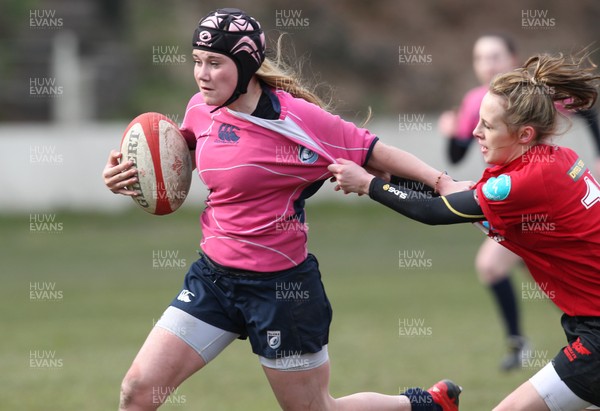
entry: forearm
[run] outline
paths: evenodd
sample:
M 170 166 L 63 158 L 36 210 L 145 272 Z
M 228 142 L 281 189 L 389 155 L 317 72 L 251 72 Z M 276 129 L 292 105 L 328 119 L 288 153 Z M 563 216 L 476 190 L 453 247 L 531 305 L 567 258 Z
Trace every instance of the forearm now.
M 369 187 L 369 196 L 374 200 L 414 220 L 431 225 L 441 225 L 463 223 L 480 221 L 485 219 L 482 211 L 475 199 L 472 190 L 452 194 L 448 196 L 433 197 L 425 193 L 402 188 L 394 184 L 387 183 L 379 178 L 372 178 Z
M 400 149 L 378 142 L 374 148 L 370 159 L 368 165 L 376 169 L 387 171 L 394 175 L 418 181 L 439 191 L 441 186 L 451 183 L 452 179 L 441 171 L 432 167 L 414 155 Z
M 415 180 L 405 178 L 392 175 L 390 179 L 390 183 L 398 186 L 400 190 L 408 189 L 414 191 L 425 194 L 429 196 L 438 196 L 439 194 L 434 191 L 434 188 Z M 384 177 L 382 179 L 387 181 Z

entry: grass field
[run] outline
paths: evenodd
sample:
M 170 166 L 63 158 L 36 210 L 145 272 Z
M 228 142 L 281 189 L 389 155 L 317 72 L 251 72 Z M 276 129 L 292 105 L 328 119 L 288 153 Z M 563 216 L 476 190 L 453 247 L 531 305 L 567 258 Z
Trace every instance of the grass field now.
M 319 259 L 325 285 L 335 311 L 329 347 L 332 365 L 331 391 L 336 397 L 359 391 L 375 391 L 393 394 L 410 386 L 427 386 L 441 378 L 449 376 L 464 386 L 462 410 L 489 410 L 508 393 L 553 357 L 564 341 L 559 322 L 560 312 L 538 294 L 521 294 L 531 286 L 528 275 L 519 270 L 513 281 L 523 309 L 524 326 L 534 345 L 535 359 L 525 369 L 509 374 L 500 373 L 497 367 L 504 350 L 502 331 L 490 295 L 478 282 L 473 268 L 474 255 L 484 236 L 472 226 L 428 227 L 407 220 L 365 199 L 357 202 L 309 204 L 310 249 Z M 116 410 L 120 381 L 151 327 L 180 287 L 186 268 L 154 268 L 157 259 L 168 265 L 187 265 L 195 259 L 200 235 L 197 212 L 181 210 L 171 216 L 156 218 L 137 209 L 121 214 L 81 214 L 64 212 L 0 216 L 0 239 L 2 338 L 0 342 L 0 410 Z M 237 410 L 275 410 L 279 408 L 247 341 L 238 341 L 199 374 L 192 377 L 177 390 L 162 409 L 226 411 Z

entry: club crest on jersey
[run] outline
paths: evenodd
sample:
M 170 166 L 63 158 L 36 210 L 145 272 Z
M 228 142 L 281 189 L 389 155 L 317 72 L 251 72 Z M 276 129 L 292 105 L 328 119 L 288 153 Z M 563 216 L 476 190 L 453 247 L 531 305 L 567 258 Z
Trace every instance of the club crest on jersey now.
M 312 164 L 316 162 L 318 158 L 318 154 L 314 151 L 302 146 L 299 146 L 298 157 L 301 162 L 305 164 Z
M 483 186 L 482 191 L 486 198 L 493 201 L 500 201 L 505 200 L 508 196 L 510 192 L 511 188 L 511 179 L 509 175 L 503 174 L 497 177 L 490 178 Z
M 273 331 L 267 330 L 267 342 L 270 348 L 275 349 L 279 348 L 281 344 L 281 331 Z
M 240 130 L 240 128 L 230 124 L 224 123 L 219 126 L 218 135 L 218 139 L 215 140 L 215 143 L 235 144 L 239 141 L 240 137 L 235 132 Z

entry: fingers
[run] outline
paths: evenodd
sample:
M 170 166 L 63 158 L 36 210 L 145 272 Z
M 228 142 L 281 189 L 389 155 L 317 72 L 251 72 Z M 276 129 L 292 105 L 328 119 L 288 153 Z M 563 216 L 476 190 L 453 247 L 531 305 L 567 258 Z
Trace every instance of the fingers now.
M 344 167 L 344 166 L 351 165 L 355 165 L 357 164 L 352 161 L 341 158 L 337 158 L 335 163 L 333 163 L 328 166 L 328 170 L 333 173 L 338 173 L 345 168 Z
M 342 168 L 342 166 L 334 163 L 335 164 L 331 164 L 328 166 L 328 170 L 332 173 L 335 174 L 340 172 Z
M 334 186 L 334 191 L 341 191 L 343 190 L 345 194 L 349 193 L 343 189 L 342 184 L 343 186 L 342 180 L 343 181 L 345 177 L 345 173 L 348 168 L 348 164 L 353 162 L 341 159 L 336 159 L 337 163 L 328 165 L 328 170 L 334 175 L 328 180 L 333 183 L 339 183 Z
M 115 176 L 109 179 L 105 179 L 105 185 L 114 193 L 122 194 L 130 196 L 139 195 L 136 191 L 127 189 L 134 185 L 138 180 L 136 173 L 136 170 L 128 170 L 128 171 Z
M 357 166 L 357 164 L 352 161 L 341 158 L 337 158 L 339 159 L 336 159 L 337 163 L 330 164 L 327 169 L 335 176 L 339 176 L 345 170 L 350 166 Z
M 135 196 L 139 194 L 135 191 L 127 189 L 138 181 L 137 174 L 137 170 L 133 166 L 133 162 L 129 160 L 119 164 L 119 160 L 123 154 L 115 150 L 112 150 L 109 155 L 106 166 L 103 171 L 104 184 L 114 193 L 130 196 Z
M 334 175 L 328 180 L 333 183 L 337 181 L 339 176 L 340 176 L 343 169 L 343 166 L 342 166 L 338 164 L 331 164 L 328 166 L 328 170 Z
M 339 185 L 337 185 L 334 187 L 334 191 L 341 191 L 346 195 L 353 193 L 352 191 L 348 191 L 344 189 Z
M 109 189 L 114 193 L 116 193 L 131 196 L 136 196 L 140 194 L 136 191 L 128 189 L 133 186 L 138 180 L 137 175 L 127 178 L 130 172 L 136 170 L 130 170 L 126 172 L 116 176 L 109 180 L 106 184 Z
M 113 149 L 110 154 L 106 165 L 104 169 L 103 176 L 105 179 L 114 177 L 116 175 L 126 170 L 130 169 L 134 165 L 133 161 L 129 160 L 119 163 L 119 158 L 123 157 L 121 153 Z
M 122 157 L 122 153 L 118 151 L 113 149 L 109 154 L 107 165 L 109 164 L 113 166 L 118 165 L 119 163 L 118 159 Z
M 362 189 L 361 188 L 362 181 L 369 175 L 361 166 L 349 160 L 342 159 L 336 159 L 337 163 L 329 165 L 328 170 L 334 175 L 329 181 L 337 183 L 333 191 L 342 191 L 346 194 L 356 193 L 360 193 Z
M 135 191 L 124 189 L 119 189 L 121 190 L 113 191 L 115 194 L 119 194 L 132 197 L 135 197 L 139 195 L 139 193 Z

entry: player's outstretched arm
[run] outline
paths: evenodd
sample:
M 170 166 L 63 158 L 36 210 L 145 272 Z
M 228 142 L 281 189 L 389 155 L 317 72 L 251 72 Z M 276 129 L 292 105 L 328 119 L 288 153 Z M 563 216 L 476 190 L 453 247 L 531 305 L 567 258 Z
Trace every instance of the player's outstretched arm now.
M 369 185 L 369 196 L 374 200 L 412 219 L 428 225 L 442 225 L 483 221 L 485 217 L 474 196 L 475 190 L 457 192 L 447 196 L 431 197 L 423 197 L 423 193 L 404 188 L 400 186 L 386 182 L 378 178 L 373 178 Z
M 346 193 L 354 192 L 360 194 L 367 194 L 374 200 L 414 220 L 431 225 L 453 224 L 480 221 L 486 219 L 474 195 L 474 190 L 462 191 L 446 196 L 435 197 L 425 195 L 421 192 L 408 189 L 376 177 L 370 174 L 364 169 L 351 161 L 340 159 L 338 164 L 333 164 L 328 167 L 333 174 L 338 184 L 335 190 L 342 190 Z
M 116 150 L 112 150 L 109 155 L 107 162 L 103 171 L 103 175 L 104 183 L 109 190 L 116 194 L 120 194 L 128 196 L 138 196 L 137 192 L 132 190 L 128 190 L 127 187 L 133 185 L 137 180 L 137 170 L 133 166 L 133 161 L 125 161 L 119 164 L 119 160 L 123 154 Z
M 446 195 L 455 192 L 467 190 L 474 183 L 470 182 L 455 182 L 451 177 L 440 171 L 430 166 L 412 154 L 397 148 L 390 146 L 379 141 L 375 144 L 367 165 L 375 169 L 387 171 L 393 175 L 416 180 L 436 189 L 439 194 Z

